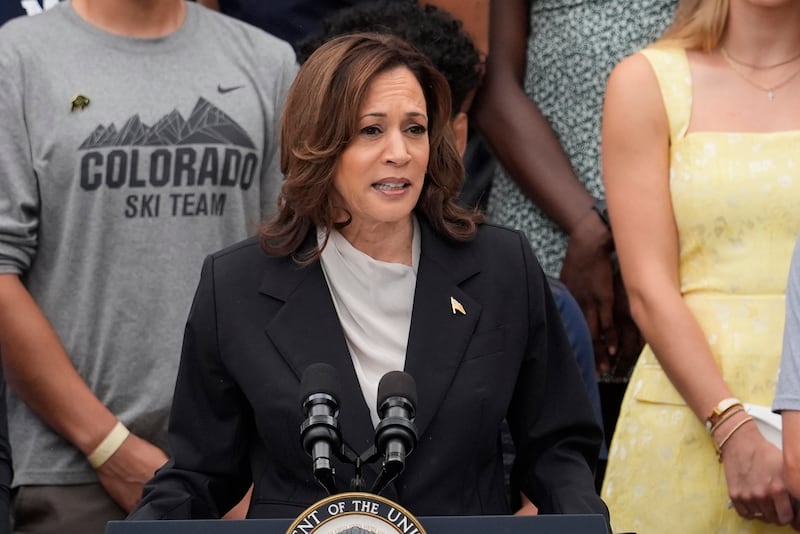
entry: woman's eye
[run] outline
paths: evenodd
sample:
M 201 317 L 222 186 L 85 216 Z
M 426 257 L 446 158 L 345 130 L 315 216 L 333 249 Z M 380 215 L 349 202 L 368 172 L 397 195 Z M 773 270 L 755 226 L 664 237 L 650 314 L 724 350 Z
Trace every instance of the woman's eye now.
M 427 130 L 425 126 L 419 125 L 413 125 L 408 128 L 408 131 L 412 134 L 417 135 L 421 135 L 425 134 Z
M 379 127 L 372 125 L 374 126 L 367 126 L 361 129 L 360 132 L 361 134 L 369 136 L 373 136 L 378 135 L 381 131 Z

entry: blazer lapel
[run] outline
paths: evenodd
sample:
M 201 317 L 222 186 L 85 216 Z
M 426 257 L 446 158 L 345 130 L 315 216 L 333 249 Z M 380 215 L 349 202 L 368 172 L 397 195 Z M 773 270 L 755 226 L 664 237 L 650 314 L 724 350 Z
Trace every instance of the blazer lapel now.
M 479 272 L 478 265 L 469 248 L 444 241 L 420 217 L 421 239 L 421 253 L 406 357 L 405 370 L 417 381 L 418 403 L 415 422 L 421 437 L 434 417 L 454 377 L 481 313 L 481 306 L 458 287 L 460 283 Z M 326 281 L 319 261 L 300 269 L 287 259 L 287 266 L 279 270 L 270 270 L 262 282 L 260 292 L 285 303 L 266 326 L 266 333 L 299 380 L 306 367 L 313 363 L 324 362 L 337 367 L 342 384 L 339 421 L 343 439 L 360 455 L 374 443 L 374 430 Z M 390 498 L 397 497 L 392 483 L 383 493 Z M 367 467 L 376 474 L 380 468 L 380 461 Z
M 481 306 L 459 288 L 459 284 L 477 273 L 479 269 L 477 262 L 468 247 L 443 241 L 420 217 L 420 227 L 422 231 L 421 253 L 406 358 L 405 370 L 416 380 L 418 395 L 418 404 L 415 424 L 421 437 L 434 417 L 455 375 L 481 313 Z
M 290 261 L 291 266 L 281 271 L 271 271 L 262 282 L 260 292 L 285 302 L 266 327 L 267 335 L 300 381 L 304 370 L 313 363 L 323 362 L 331 365 L 338 370 L 341 385 L 339 422 L 342 438 L 359 454 L 372 445 L 374 440 L 374 432 L 369 411 L 363 396 L 323 272 L 319 261 L 300 269 Z

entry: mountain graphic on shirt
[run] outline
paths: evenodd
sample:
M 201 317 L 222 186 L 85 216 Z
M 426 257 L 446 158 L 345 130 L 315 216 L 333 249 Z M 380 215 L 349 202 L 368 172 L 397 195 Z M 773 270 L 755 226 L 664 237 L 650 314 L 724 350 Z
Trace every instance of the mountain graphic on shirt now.
M 251 149 L 256 148 L 246 131 L 228 115 L 205 99 L 200 97 L 187 120 L 175 109 L 161 118 L 151 127 L 143 123 L 137 113 L 129 118 L 119 130 L 113 122 L 107 126 L 100 125 L 84 140 L 79 149 L 103 148 L 127 146 L 167 146 L 205 144 L 235 145 Z

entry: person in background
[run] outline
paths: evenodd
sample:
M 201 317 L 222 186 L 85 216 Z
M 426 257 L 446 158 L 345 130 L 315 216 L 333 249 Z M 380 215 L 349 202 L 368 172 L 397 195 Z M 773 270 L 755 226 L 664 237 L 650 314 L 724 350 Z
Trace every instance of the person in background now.
M 278 166 L 277 119 L 297 66 L 291 46 L 261 31 L 183 0 L 75 0 L 56 5 L 39 16 L 14 18 L 0 28 L 0 117 L 0 297 L 0 349 L 10 392 L 8 411 L 14 466 L 14 529 L 31 533 L 103 533 L 107 520 L 123 518 L 140 498 L 142 486 L 167 459 L 166 429 L 184 320 L 197 278 L 192 267 L 211 251 L 254 234 L 263 218 L 277 209 L 276 200 L 282 177 Z
M 795 508 L 800 500 L 800 239 L 795 246 L 789 271 L 786 295 L 786 309 L 781 358 L 775 396 L 772 408 L 781 415 L 782 427 L 782 444 L 784 467 L 784 478 L 788 490 L 792 496 Z
M 473 108 L 474 121 L 498 161 L 487 204 L 488 220 L 525 231 L 547 275 L 561 280 L 581 307 L 589 329 L 599 377 L 606 436 L 612 434 L 619 404 L 631 367 L 642 346 L 642 339 L 630 315 L 624 288 L 615 263 L 612 234 L 605 204 L 600 165 L 600 119 L 606 80 L 613 66 L 624 57 L 657 38 L 671 19 L 677 0 L 504 0 L 491 3 L 490 53 L 484 83 Z
M 330 0 L 323 2 L 316 0 L 271 0 L 267 2 L 260 0 L 197 0 L 200 4 L 258 27 L 286 41 L 295 47 L 300 40 L 319 31 L 321 20 L 341 9 L 372 2 L 372 0 Z
M 272 0 L 268 2 L 257 0 L 197 0 L 201 4 L 259 27 L 287 41 L 295 47 L 305 38 L 320 33 L 322 21 L 330 17 L 340 10 L 362 5 L 370 5 L 375 0 L 330 0 L 323 2 L 316 0 Z M 435 5 L 462 21 L 468 34 L 473 38 L 476 47 L 485 55 L 488 47 L 488 29 L 485 23 L 488 14 L 489 0 L 419 0 L 419 6 Z M 417 3 L 417 0 L 393 0 L 399 2 Z
M 620 62 L 609 79 L 603 118 L 603 170 L 616 247 L 634 317 L 647 342 L 630 379 L 613 439 L 602 494 L 611 508 L 615 529 L 657 534 L 670 532 L 775 533 L 800 528 L 796 508 L 785 485 L 780 450 L 762 435 L 746 406 L 772 404 L 780 356 L 786 282 L 794 243 L 800 230 L 800 58 L 800 3 L 794 0 L 681 0 L 672 26 L 658 43 Z
M 281 138 L 282 168 L 286 177 L 278 215 L 265 224 L 260 239 L 249 240 L 207 257 L 187 327 L 170 423 L 173 457 L 146 487 L 143 499 L 130 519 L 164 519 L 219 517 L 254 483 L 248 517 L 294 517 L 326 494 L 311 475 L 311 462 L 299 444 L 301 375 L 313 363 L 326 362 L 339 371 L 339 423 L 343 437 L 357 453 L 371 446 L 379 416 L 376 400 L 379 379 L 391 370 L 403 369 L 416 380 L 418 442 L 402 473 L 383 494 L 418 515 L 510 514 L 506 498 L 499 425 L 507 417 L 517 448 L 514 470 L 523 492 L 545 513 L 607 513 L 594 489 L 592 470 L 602 439 L 545 278 L 523 236 L 508 229 L 480 224 L 480 214 L 455 203 L 464 170 L 450 129 L 450 90 L 445 79 L 424 55 L 393 35 L 357 34 L 331 39 L 314 52 L 300 69 L 284 109 Z M 353 467 L 335 459 L 333 473 L 337 487 L 348 487 Z M 363 471 L 367 488 L 376 480 L 377 470 Z

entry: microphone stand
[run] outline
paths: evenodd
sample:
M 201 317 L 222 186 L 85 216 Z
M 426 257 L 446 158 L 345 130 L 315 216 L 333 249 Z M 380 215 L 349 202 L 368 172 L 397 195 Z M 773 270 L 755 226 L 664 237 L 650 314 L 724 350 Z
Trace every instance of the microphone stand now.
M 351 447 L 343 442 L 341 448 L 336 451 L 336 455 L 339 460 L 353 466 L 355 471 L 349 485 L 349 491 L 356 492 L 365 492 L 367 487 L 363 474 L 363 466 L 374 462 L 384 456 L 374 445 L 360 455 L 356 455 Z M 384 462 L 380 471 L 369 492 L 373 494 L 378 495 L 398 476 L 403 472 L 404 464 L 397 462 Z M 328 470 L 321 473 L 324 478 L 320 477 L 315 469 L 314 473 L 317 480 L 330 495 L 337 493 L 333 476 L 333 469 Z
M 374 445 L 361 455 L 355 458 L 353 462 L 349 462 L 355 467 L 355 473 L 350 483 L 350 491 L 362 492 L 366 491 L 366 482 L 362 475 L 362 467 L 366 464 L 371 464 L 384 456 Z M 401 474 L 404 468 L 403 464 L 396 462 L 384 462 L 380 471 L 369 492 L 376 495 L 380 495 L 387 485 L 393 481 L 397 476 Z

